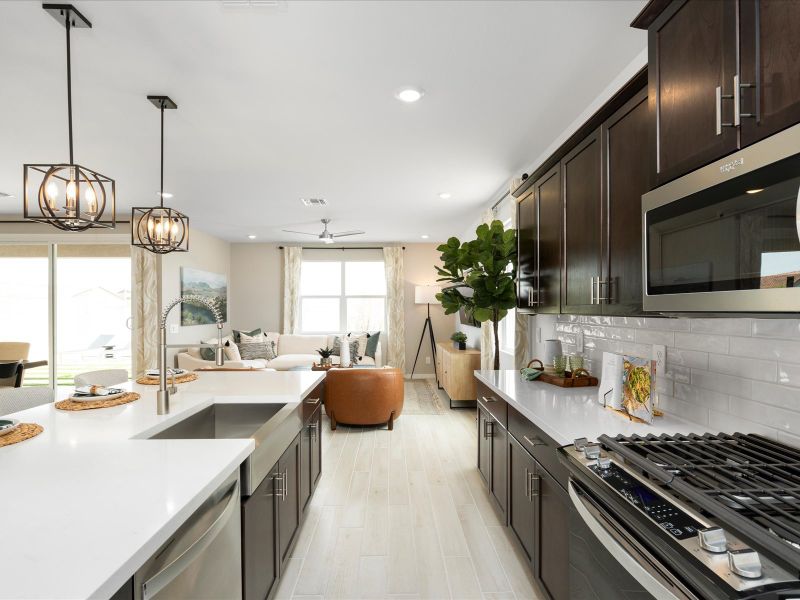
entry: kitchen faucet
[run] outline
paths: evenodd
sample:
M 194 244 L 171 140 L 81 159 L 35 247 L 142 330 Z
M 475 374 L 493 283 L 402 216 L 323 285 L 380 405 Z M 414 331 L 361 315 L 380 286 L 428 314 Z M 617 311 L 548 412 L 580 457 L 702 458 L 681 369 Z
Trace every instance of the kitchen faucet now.
M 173 376 L 173 385 L 168 389 L 167 384 L 167 338 L 166 321 L 169 313 L 177 304 L 188 303 L 206 306 L 212 313 L 217 326 L 217 345 L 215 349 L 215 365 L 221 368 L 224 364 L 224 348 L 222 342 L 222 333 L 223 323 L 222 314 L 216 301 L 199 295 L 187 295 L 172 300 L 164 309 L 161 316 L 160 325 L 159 372 L 159 389 L 157 393 L 157 415 L 169 414 L 169 402 L 170 394 L 178 392 L 174 382 L 174 372 Z M 198 345 L 179 345 L 176 347 L 208 347 L 207 343 Z

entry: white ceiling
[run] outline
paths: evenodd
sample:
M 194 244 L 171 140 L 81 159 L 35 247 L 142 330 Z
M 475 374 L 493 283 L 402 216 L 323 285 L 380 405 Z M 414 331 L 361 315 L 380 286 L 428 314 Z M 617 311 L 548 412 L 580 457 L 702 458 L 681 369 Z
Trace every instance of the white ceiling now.
M 232 8 L 214 0 L 203 2 L 75 1 L 94 27 L 73 32 L 73 94 L 76 161 L 117 179 L 118 217 L 127 219 L 129 207 L 157 202 L 159 113 L 144 97 L 148 94 L 169 94 L 180 106 L 166 115 L 166 188 L 176 196 L 167 202 L 190 215 L 194 226 L 232 241 L 245 241 L 248 233 L 265 240 L 304 240 L 279 231 L 283 227 L 317 232 L 321 216 L 332 217 L 332 231 L 362 229 L 368 233 L 351 241 L 419 241 L 422 233 L 436 240 L 460 233 L 506 181 L 534 160 L 646 45 L 645 33 L 628 27 L 644 1 L 438 2 L 289 2 L 285 12 L 258 7 Z M 0 3 L 0 190 L 17 198 L 0 200 L 0 214 L 22 213 L 22 163 L 68 161 L 64 29 L 35 2 Z M 427 94 L 418 104 L 404 105 L 392 96 L 403 85 L 421 86 Z M 329 207 L 303 208 L 300 197 L 327 197 Z M 437 197 L 443 191 L 453 194 L 448 201 Z

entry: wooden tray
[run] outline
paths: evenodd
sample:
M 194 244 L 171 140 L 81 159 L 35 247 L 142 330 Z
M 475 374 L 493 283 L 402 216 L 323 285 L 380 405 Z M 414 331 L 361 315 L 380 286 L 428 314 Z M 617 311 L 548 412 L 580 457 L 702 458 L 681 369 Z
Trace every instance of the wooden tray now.
M 586 387 L 598 385 L 598 379 L 592 376 L 584 369 L 578 369 L 573 373 L 567 374 L 560 376 L 543 372 L 535 381 L 539 381 L 554 385 L 561 387 Z M 538 370 L 544 371 L 543 363 L 538 359 L 533 359 L 528 364 L 528 369 L 535 363 L 539 364 Z

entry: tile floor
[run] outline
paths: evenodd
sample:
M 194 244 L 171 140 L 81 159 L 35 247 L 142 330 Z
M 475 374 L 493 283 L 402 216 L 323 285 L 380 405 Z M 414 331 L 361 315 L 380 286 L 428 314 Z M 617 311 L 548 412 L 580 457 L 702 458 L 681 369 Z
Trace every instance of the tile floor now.
M 340 428 L 331 433 L 327 419 L 324 423 L 323 448 L 323 473 L 305 521 L 275 597 L 280 599 L 367 598 L 540 599 L 508 529 L 501 525 L 486 497 L 486 490 L 476 467 L 475 411 L 471 409 L 446 410 L 442 415 L 403 415 L 395 424 L 395 430 Z

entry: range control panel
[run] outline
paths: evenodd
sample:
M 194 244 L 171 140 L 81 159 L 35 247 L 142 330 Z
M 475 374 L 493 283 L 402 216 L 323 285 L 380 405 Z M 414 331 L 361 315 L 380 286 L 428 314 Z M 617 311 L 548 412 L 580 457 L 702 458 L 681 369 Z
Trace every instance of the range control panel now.
M 698 536 L 696 532 L 704 526 L 688 515 L 629 475 L 622 469 L 612 462 L 604 468 L 597 465 L 591 465 L 587 467 L 641 512 L 678 540 L 682 540 Z

